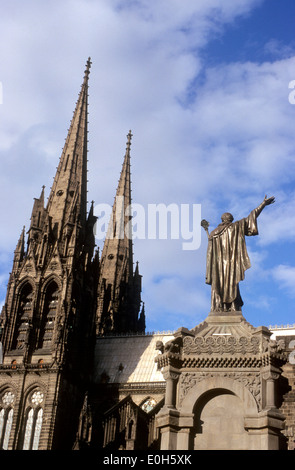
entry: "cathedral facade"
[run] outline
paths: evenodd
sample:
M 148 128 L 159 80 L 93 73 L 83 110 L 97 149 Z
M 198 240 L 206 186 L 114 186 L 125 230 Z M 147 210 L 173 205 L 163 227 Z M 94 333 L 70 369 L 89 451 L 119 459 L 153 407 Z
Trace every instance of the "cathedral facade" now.
M 0 363 L 0 450 L 69 450 L 92 449 L 121 450 L 171 449 L 185 450 L 218 448 L 231 449 L 295 449 L 295 364 L 289 360 L 295 335 L 294 328 L 280 336 L 264 327 L 255 328 L 248 324 L 240 312 L 232 316 L 210 313 L 205 321 L 192 330 L 181 328 L 173 333 L 146 334 L 144 305 L 141 299 L 141 277 L 137 263 L 134 269 L 132 235 L 124 230 L 130 220 L 125 207 L 131 206 L 130 154 L 132 134 L 128 134 L 125 154 L 106 240 L 101 255 L 95 248 L 94 228 L 96 221 L 93 202 L 87 209 L 87 143 L 88 83 L 91 63 L 88 59 L 81 89 L 46 207 L 44 203 L 44 186 L 39 197 L 34 200 L 29 230 L 23 229 L 16 247 L 4 305 L 0 318 L 2 355 Z

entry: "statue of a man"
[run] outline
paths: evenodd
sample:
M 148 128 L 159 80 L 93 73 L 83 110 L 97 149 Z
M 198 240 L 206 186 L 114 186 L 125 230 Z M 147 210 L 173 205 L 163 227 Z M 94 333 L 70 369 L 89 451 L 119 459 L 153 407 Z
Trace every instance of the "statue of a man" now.
M 243 304 L 239 289 L 239 282 L 243 280 L 245 271 L 251 266 L 246 247 L 245 236 L 249 236 L 258 235 L 257 218 L 263 209 L 267 206 L 275 202 L 275 197 L 268 198 L 265 196 L 263 202 L 255 209 L 251 212 L 249 216 L 233 223 L 234 217 L 229 213 L 224 213 L 221 218 L 222 222 L 218 227 L 209 234 L 208 229 L 209 223 L 203 219 L 201 223 L 208 235 L 207 263 L 206 268 L 206 283 L 211 285 L 211 311 L 240 311 Z

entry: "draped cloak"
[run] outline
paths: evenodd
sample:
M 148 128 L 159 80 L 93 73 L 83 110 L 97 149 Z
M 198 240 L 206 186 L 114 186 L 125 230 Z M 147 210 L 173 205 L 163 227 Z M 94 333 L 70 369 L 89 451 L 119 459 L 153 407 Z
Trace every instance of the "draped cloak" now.
M 248 217 L 235 222 L 223 222 L 214 230 L 210 233 L 208 241 L 206 272 L 206 283 L 211 285 L 212 292 L 216 293 L 220 298 L 222 303 L 233 303 L 239 294 L 238 289 L 238 283 L 244 279 L 245 271 L 251 267 L 250 261 L 246 247 L 245 236 L 249 236 L 258 235 L 257 218 L 260 212 L 259 208 L 252 211 Z

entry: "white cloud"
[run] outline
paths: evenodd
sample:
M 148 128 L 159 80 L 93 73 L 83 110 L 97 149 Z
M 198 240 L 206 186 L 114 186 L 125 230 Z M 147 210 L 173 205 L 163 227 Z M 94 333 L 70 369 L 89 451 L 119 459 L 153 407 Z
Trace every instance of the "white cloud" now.
M 291 297 L 295 297 L 295 268 L 294 266 L 284 265 L 280 265 L 273 269 L 273 275 L 276 281 L 280 283 L 280 287 L 284 289 Z

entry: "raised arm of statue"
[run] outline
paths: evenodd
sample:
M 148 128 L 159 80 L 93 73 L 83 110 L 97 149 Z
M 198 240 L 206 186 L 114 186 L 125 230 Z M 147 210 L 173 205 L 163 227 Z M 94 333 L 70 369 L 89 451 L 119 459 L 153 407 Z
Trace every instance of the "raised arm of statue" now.
M 274 203 L 275 201 L 275 197 L 273 196 L 269 198 L 268 199 L 266 194 L 265 197 L 261 204 L 260 204 L 256 210 L 256 216 L 258 217 L 261 212 L 266 206 Z
M 209 222 L 207 220 L 203 219 L 201 222 L 201 226 L 203 227 L 206 232 L 208 237 L 209 237 L 209 230 L 208 232 Z

